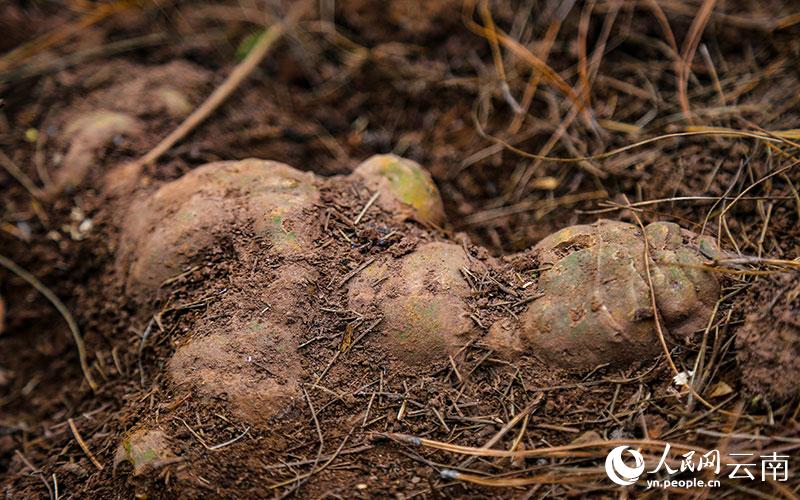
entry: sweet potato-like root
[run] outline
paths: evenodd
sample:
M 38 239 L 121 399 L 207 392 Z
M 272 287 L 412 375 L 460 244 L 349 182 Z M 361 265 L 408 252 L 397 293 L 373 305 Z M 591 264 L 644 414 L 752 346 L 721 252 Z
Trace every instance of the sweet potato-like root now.
M 69 123 L 66 128 L 63 136 L 69 140 L 70 144 L 62 165 L 54 176 L 52 191 L 56 194 L 68 189 L 73 189 L 80 185 L 95 163 L 97 156 L 101 149 L 112 142 L 114 138 L 120 135 L 133 135 L 141 133 L 142 125 L 137 119 L 128 114 L 105 110 L 98 110 L 79 117 Z
M 190 338 L 186 344 L 180 346 L 169 362 L 169 372 L 173 381 L 179 386 L 197 391 L 206 398 L 223 398 L 228 401 L 234 414 L 248 421 L 265 420 L 279 413 L 299 392 L 299 383 L 302 373 L 297 362 L 295 336 L 285 326 L 264 321 L 252 320 L 225 326 L 213 325 L 205 335 L 198 338 Z
M 250 223 L 254 236 L 266 238 L 278 253 L 290 255 L 309 247 L 317 236 L 318 224 L 309 224 L 302 213 L 317 201 L 318 195 L 313 176 L 298 171 L 284 164 L 259 160 L 245 160 L 237 162 L 222 162 L 205 165 L 162 187 L 152 195 L 132 206 L 126 219 L 121 245 L 120 262 L 126 272 L 128 289 L 135 296 L 155 291 L 162 283 L 186 270 L 204 250 L 210 247 L 235 224 Z
M 138 476 L 149 470 L 156 469 L 171 462 L 176 456 L 169 446 L 169 440 L 165 432 L 158 428 L 150 429 L 143 426 L 130 432 L 123 440 L 115 452 L 114 465 L 115 470 L 121 463 L 128 462 L 133 468 L 133 475 Z
M 297 349 L 301 337 L 300 320 L 307 306 L 305 302 L 310 286 L 318 278 L 314 271 L 302 265 L 289 263 L 280 267 L 273 276 L 265 280 L 268 284 L 259 296 L 268 306 L 255 317 L 246 313 L 222 324 L 214 321 L 201 325 L 196 334 L 181 343 L 169 363 L 168 370 L 172 379 L 177 385 L 197 390 L 203 396 L 210 399 L 223 397 L 231 403 L 233 412 L 245 421 L 263 421 L 282 412 L 294 398 L 299 397 L 299 383 L 304 374 Z M 232 303 L 241 303 L 240 298 L 234 298 Z
M 257 160 L 212 163 L 195 169 L 133 204 L 123 230 L 117 267 L 126 277 L 127 293 L 142 303 L 172 278 L 197 265 L 234 229 L 266 243 L 250 249 L 251 254 L 224 256 L 250 264 L 251 257 L 270 262 L 274 273 L 259 280 L 233 281 L 233 289 L 249 290 L 247 296 L 225 295 L 219 307 L 229 312 L 197 321 L 190 334 L 180 339 L 167 369 L 173 382 L 208 398 L 224 398 L 244 421 L 255 422 L 280 414 L 290 401 L 300 396 L 300 382 L 309 376 L 299 346 L 305 335 L 303 323 L 308 307 L 315 307 L 320 273 L 313 263 L 323 260 L 319 244 L 324 216 L 320 193 L 324 190 L 373 191 L 372 202 L 395 228 L 409 219 L 432 224 L 444 223 L 441 199 L 429 175 L 417 164 L 392 156 L 376 156 L 362 163 L 352 175 L 323 179 L 276 162 Z M 511 357 L 527 353 L 567 370 L 587 370 L 603 364 L 618 366 L 650 358 L 660 351 L 644 258 L 644 237 L 639 227 L 626 223 L 602 220 L 595 223 L 562 229 L 518 257 L 540 271 L 534 287 L 526 288 L 528 306 L 518 315 L 508 314 L 491 325 L 484 341 Z M 415 369 L 444 362 L 467 342 L 481 336 L 480 307 L 490 301 L 466 276 L 486 277 L 502 272 L 507 263 L 485 256 L 471 258 L 466 246 L 445 241 L 439 233 L 428 233 L 411 252 L 375 254 L 373 260 L 343 281 L 348 308 L 366 316 L 382 317 L 368 341 L 387 355 L 395 370 Z M 658 311 L 671 341 L 684 341 L 704 327 L 719 296 L 719 284 L 713 275 L 702 270 L 703 253 L 713 252 L 713 243 L 670 223 L 653 223 L 645 228 L 651 260 L 650 273 Z M 259 313 L 243 307 L 254 293 L 259 297 Z M 370 225 L 381 227 L 380 218 L 371 217 Z
M 122 79 L 97 92 L 90 94 L 87 103 L 80 103 L 72 108 L 66 115 L 55 120 L 63 125 L 57 141 L 63 152 L 63 161 L 53 175 L 53 183 L 48 189 L 48 194 L 54 196 L 64 191 L 80 187 L 94 167 L 100 164 L 99 159 L 104 150 L 114 145 L 119 138 L 126 137 L 136 138 L 145 135 L 145 121 L 157 117 L 175 120 L 191 112 L 199 90 L 208 78 L 208 72 L 188 63 L 176 62 L 161 66 L 142 68 L 121 64 L 124 68 L 138 76 L 132 79 Z M 113 70 L 108 78 L 113 81 L 117 76 Z M 91 111 L 80 111 L 87 106 L 91 106 Z
M 369 188 L 378 193 L 376 203 L 395 219 L 410 219 L 439 226 L 444 225 L 445 217 L 442 199 L 436 186 L 428 173 L 416 162 L 393 155 L 376 155 L 359 165 L 351 176 L 363 181 Z

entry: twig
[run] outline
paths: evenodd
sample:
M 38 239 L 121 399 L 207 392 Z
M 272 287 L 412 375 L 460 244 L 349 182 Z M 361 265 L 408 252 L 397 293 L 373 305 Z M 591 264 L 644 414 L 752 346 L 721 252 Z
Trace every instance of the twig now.
M 681 132 L 666 134 L 653 137 L 602 153 L 588 156 L 560 157 L 535 154 L 525 151 L 500 138 L 487 133 L 473 114 L 473 121 L 479 134 L 484 138 L 498 144 L 511 151 L 523 157 L 538 160 L 565 163 L 578 163 L 588 161 L 605 159 L 627 151 L 661 141 L 681 137 L 704 136 L 737 137 L 745 137 L 775 143 L 785 142 L 778 138 L 772 137 L 766 134 L 741 130 L 716 128 L 710 128 L 706 127 L 701 130 L 688 130 Z
M 355 424 L 342 441 L 336 451 L 332 454 L 330 458 L 317 469 L 313 469 L 307 473 L 289 480 L 280 482 L 269 486 L 269 489 L 275 489 L 286 485 L 299 479 L 305 479 L 327 468 L 339 455 L 344 446 L 351 436 L 357 426 Z
M 544 393 L 539 392 L 533 399 L 523 410 L 516 415 L 499 431 L 480 448 L 483 449 L 489 449 L 493 446 L 510 430 L 521 420 L 528 417 L 533 410 L 537 408 L 544 396 Z M 472 456 L 463 461 L 460 465 L 463 468 L 471 464 L 478 456 Z
M 304 477 L 298 476 L 296 484 L 281 495 L 281 498 L 285 498 L 298 489 L 311 477 L 318 465 L 324 448 L 324 439 L 317 415 L 309 395 L 304 386 L 302 388 L 305 398 L 311 412 L 313 421 L 316 429 L 319 441 L 319 447 L 315 458 L 312 463 L 311 472 Z M 340 451 L 341 447 L 337 450 Z
M 569 457 L 573 458 L 606 456 L 608 448 L 623 445 L 646 449 L 663 449 L 667 446 L 667 441 L 648 439 L 636 439 L 628 440 L 622 439 L 602 440 L 596 440 L 559 446 L 512 451 L 493 449 L 487 449 L 458 445 L 400 433 L 380 433 L 376 435 L 385 437 L 395 441 L 416 446 L 422 446 L 465 455 L 506 458 L 535 457 Z M 670 442 L 670 447 L 675 450 L 682 451 L 694 450 L 697 454 L 709 451 L 694 445 Z M 597 452 L 580 451 L 597 448 Z
M 81 436 L 72 418 L 69 418 L 68 421 L 69 426 L 74 436 L 80 447 L 97 469 L 102 471 L 104 469 L 103 465 L 99 462 L 89 449 L 88 446 Z
M 454 479 L 484 486 L 495 487 L 515 487 L 539 484 L 555 484 L 586 483 L 591 477 L 602 477 L 606 475 L 605 470 L 598 468 L 577 470 L 561 473 L 557 472 L 551 473 L 546 473 L 530 477 L 508 478 L 489 478 L 473 474 L 464 473 L 449 469 L 445 469 L 440 472 L 442 478 L 449 479 Z
M 345 275 L 340 281 L 337 288 L 341 288 L 343 286 L 351 279 L 359 273 L 375 262 L 376 258 L 371 257 L 358 266 L 352 271 Z
M 77 323 L 69 311 L 63 303 L 51 290 L 41 283 L 38 279 L 9 259 L 0 254 L 0 266 L 4 267 L 24 280 L 33 287 L 47 299 L 52 304 L 65 320 L 69 327 L 77 350 L 82 371 L 85 378 L 92 390 L 97 390 L 98 387 L 91 375 L 87 360 L 84 343 Z
M 199 434 L 186 423 L 183 419 L 179 417 L 174 417 L 181 422 L 200 443 L 204 448 L 210 451 L 218 450 L 228 446 L 238 441 L 242 438 L 249 433 L 250 427 L 246 427 L 244 431 L 239 435 L 225 442 L 214 445 L 208 445 Z
M 691 123 L 691 116 L 689 102 L 687 94 L 687 88 L 691 64 L 694 57 L 703 32 L 710 18 L 717 0 L 705 0 L 702 5 L 697 15 L 694 19 L 683 46 L 681 71 L 678 77 L 678 93 L 681 110 L 687 120 Z
M 348 350 L 352 349 L 362 338 L 376 327 L 383 319 L 382 317 L 376 320 L 368 327 L 357 337 L 353 341 L 349 346 Z M 343 352 L 340 348 L 332 358 L 326 367 L 323 371 L 317 378 L 314 385 L 319 384 L 319 383 L 325 376 L 338 358 Z
M 4 152 L 0 151 L 0 165 L 32 195 L 36 199 L 40 199 L 42 192 L 24 172 L 15 164 L 11 158 L 7 156 Z
M 377 199 L 380 193 L 381 192 L 376 192 L 367 202 L 356 218 L 353 222 L 353 225 L 357 225 L 363 217 L 369 208 Z

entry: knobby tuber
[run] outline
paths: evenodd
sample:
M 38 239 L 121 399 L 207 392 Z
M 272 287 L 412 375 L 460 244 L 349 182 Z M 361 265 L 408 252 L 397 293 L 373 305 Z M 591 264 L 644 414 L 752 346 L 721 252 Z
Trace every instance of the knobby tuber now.
M 589 370 L 599 365 L 620 366 L 652 357 L 662 351 L 653 316 L 658 313 L 669 340 L 681 342 L 704 328 L 720 294 L 716 276 L 703 270 L 704 253 L 713 252 L 713 242 L 667 222 L 652 223 L 645 230 L 651 261 L 649 279 L 644 265 L 645 237 L 637 225 L 603 220 L 563 229 L 510 260 L 528 264 L 530 285 L 513 292 L 525 306 L 518 315 L 481 315 L 493 298 L 478 282 L 506 270 L 510 259 L 497 259 L 447 239 L 435 229 L 426 233 L 430 238 L 402 252 L 380 251 L 339 280 L 349 311 L 381 318 L 367 342 L 382 350 L 397 369 L 413 369 L 444 361 L 470 340 L 481 340 L 509 357 L 530 354 L 567 370 Z M 372 225 L 377 221 L 409 219 L 436 226 L 445 223 L 441 198 L 428 173 L 415 163 L 392 155 L 372 157 L 347 176 L 324 178 L 275 162 L 252 159 L 208 164 L 190 172 L 132 204 L 123 226 L 116 268 L 123 274 L 128 295 L 144 305 L 164 286 L 211 255 L 244 268 L 259 259 L 273 263 L 270 272 L 260 276 L 256 293 L 263 310 L 221 320 L 205 316 L 196 322 L 189 337 L 181 339 L 167 369 L 173 381 L 210 397 L 226 397 L 245 420 L 256 421 L 279 413 L 287 400 L 298 396 L 300 381 L 309 378 L 300 346 L 303 335 L 302 318 L 327 284 L 319 283 L 320 271 L 315 265 L 327 251 L 320 244 L 334 210 L 320 201 L 323 191 L 367 190 L 371 195 Z M 237 283 L 219 299 L 233 309 L 251 289 L 252 275 Z M 244 231 L 262 244 L 257 251 L 225 247 L 233 231 Z M 651 279 L 658 311 L 652 310 L 649 280 Z M 492 317 L 493 324 L 482 324 L 480 318 Z

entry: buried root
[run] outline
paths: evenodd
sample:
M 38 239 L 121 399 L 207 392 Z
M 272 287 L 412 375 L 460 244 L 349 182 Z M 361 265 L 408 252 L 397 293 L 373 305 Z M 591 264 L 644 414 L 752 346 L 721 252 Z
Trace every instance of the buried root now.
M 121 275 L 126 296 L 145 311 L 177 279 L 194 269 L 211 264 L 234 270 L 221 282 L 206 281 L 203 286 L 212 312 L 195 321 L 190 334 L 175 341 L 176 350 L 166 367 L 173 383 L 210 399 L 222 398 L 231 403 L 238 418 L 255 425 L 277 415 L 301 394 L 300 384 L 309 377 L 301 346 L 306 335 L 308 314 L 327 288 L 341 295 L 341 302 L 320 309 L 351 316 L 339 353 L 350 350 L 360 328 L 373 323 L 365 348 L 378 350 L 394 370 L 401 372 L 444 363 L 468 343 L 480 341 L 510 360 L 529 354 L 566 371 L 586 371 L 603 364 L 617 367 L 654 358 L 661 350 L 653 319 L 658 313 L 672 342 L 687 343 L 702 331 L 721 293 L 717 277 L 702 267 L 716 251 L 715 243 L 670 223 L 657 222 L 645 227 L 647 238 L 632 224 L 607 220 L 565 228 L 530 249 L 503 259 L 492 258 L 487 251 L 432 228 L 444 223 L 441 199 L 427 172 L 414 162 L 390 155 L 372 157 L 348 175 L 322 178 L 276 162 L 255 159 L 207 164 L 151 192 L 136 194 L 123 221 L 115 271 Z M 334 228 L 339 225 L 362 226 L 365 240 L 377 243 L 371 253 L 331 283 L 322 283 L 320 269 L 335 244 L 357 249 L 360 244 Z M 351 220 L 327 201 L 351 192 L 365 193 L 357 217 Z M 498 312 L 495 288 L 482 285 L 488 277 L 515 297 L 513 314 Z M 657 310 L 653 310 L 643 258 L 645 239 L 651 247 L 651 272 Z M 526 277 L 524 287 L 503 284 L 494 277 L 512 273 Z M 249 237 L 229 245 L 231 233 Z

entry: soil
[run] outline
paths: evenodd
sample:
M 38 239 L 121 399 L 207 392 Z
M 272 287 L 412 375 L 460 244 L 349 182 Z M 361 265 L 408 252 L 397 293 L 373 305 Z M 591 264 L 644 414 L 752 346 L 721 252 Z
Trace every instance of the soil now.
M 289 4 L 258 8 L 247 2 L 183 2 L 108 9 L 77 2 L 73 9 L 15 1 L 0 7 L 1 51 L 25 47 L 0 58 L 0 187 L 0 255 L 28 271 L 65 303 L 80 327 L 96 389 L 87 383 L 66 321 L 34 287 L 4 266 L 0 272 L 0 492 L 7 497 L 192 498 L 205 497 L 476 497 L 608 496 L 620 493 L 601 470 L 606 451 L 569 457 L 476 458 L 414 445 L 390 433 L 481 448 L 497 434 L 495 449 L 528 450 L 601 439 L 657 439 L 731 451 L 794 454 L 800 434 L 798 256 L 800 252 L 800 172 L 796 131 L 800 126 L 799 25 L 789 2 L 741 2 L 715 6 L 688 74 L 689 118 L 682 112 L 670 39 L 681 47 L 699 18 L 699 4 L 578 3 L 564 12 L 547 2 L 491 2 L 492 22 L 541 58 L 581 94 L 589 119 L 554 82 L 543 77 L 528 102 L 530 68 L 520 53 L 502 48 L 502 78 L 491 45 L 471 24 L 487 20 L 454 0 L 428 2 L 348 0 L 317 3 L 225 104 L 185 140 L 138 174 L 124 168 L 173 130 L 230 73 L 259 27 L 283 16 Z M 707 237 L 715 250 L 685 276 L 714 272 L 713 288 L 693 283 L 699 300 L 675 293 L 661 313 L 641 303 L 648 326 L 656 315 L 677 326 L 666 338 L 676 370 L 694 373 L 694 395 L 678 384 L 651 325 L 642 333 L 653 341 L 622 364 L 594 341 L 553 357 L 564 342 L 547 349 L 515 333 L 545 289 L 541 279 L 558 260 L 589 248 L 581 239 L 560 248 L 547 237 L 560 229 L 601 219 L 621 220 L 632 233 L 652 222 L 676 222 L 681 246 Z M 560 157 L 591 156 L 694 125 L 769 132 L 770 141 L 713 134 L 658 140 L 605 157 L 567 163 L 525 157 L 488 137 L 495 136 L 522 151 Z M 390 173 L 415 179 L 417 190 L 392 196 L 383 155 L 357 169 L 369 157 L 391 153 L 417 162 L 426 174 Z M 798 479 L 784 484 L 723 482 L 723 491 L 738 497 L 757 488 L 775 497 L 797 494 Z M 544 300 L 569 302 L 582 294 L 553 286 Z M 636 266 L 636 282 L 620 280 L 647 296 L 646 275 Z M 15 166 L 40 189 L 31 193 L 13 174 Z M 448 469 L 483 478 L 484 485 L 440 471 Z M 503 482 L 514 477 L 540 478 L 520 487 Z M 522 413 L 510 433 L 504 426 Z

